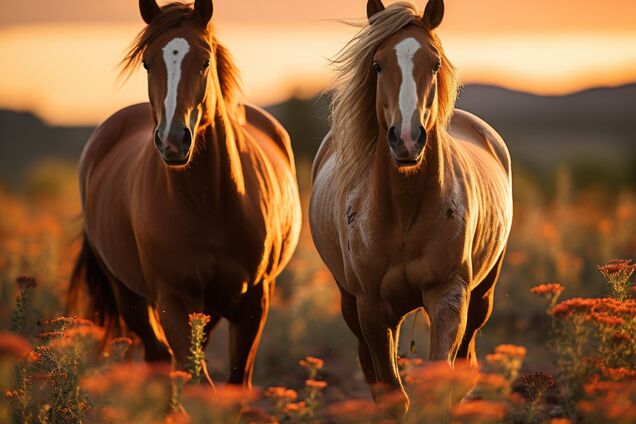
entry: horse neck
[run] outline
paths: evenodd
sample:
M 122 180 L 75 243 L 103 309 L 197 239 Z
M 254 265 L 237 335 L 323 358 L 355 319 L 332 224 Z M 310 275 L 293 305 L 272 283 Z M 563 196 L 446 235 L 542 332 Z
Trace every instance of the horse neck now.
M 166 169 L 169 184 L 173 190 L 184 196 L 197 207 L 210 207 L 214 208 L 221 204 L 226 209 L 244 194 L 245 190 L 243 171 L 240 159 L 238 143 L 240 135 L 235 123 L 231 119 L 221 99 L 214 110 L 205 110 L 202 122 L 208 123 L 199 131 L 194 149 L 193 156 L 188 166 L 182 170 L 174 171 Z
M 450 165 L 450 153 L 448 148 L 449 138 L 447 133 L 436 126 L 430 133 L 425 152 L 425 156 L 421 165 L 417 169 L 407 173 L 399 171 L 393 162 L 388 144 L 384 136 L 379 134 L 376 144 L 376 150 L 372 176 L 373 188 L 371 196 L 372 202 L 376 204 L 374 210 L 380 210 L 391 211 L 395 214 L 407 217 L 419 208 L 422 202 L 430 203 L 441 199 L 443 191 L 446 172 Z

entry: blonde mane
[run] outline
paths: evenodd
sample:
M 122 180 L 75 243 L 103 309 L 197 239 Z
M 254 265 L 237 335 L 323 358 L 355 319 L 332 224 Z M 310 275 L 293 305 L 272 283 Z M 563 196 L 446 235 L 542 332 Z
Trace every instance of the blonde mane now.
M 372 65 L 374 55 L 378 47 L 391 36 L 408 25 L 416 25 L 426 29 L 421 19 L 422 15 L 416 6 L 410 3 L 399 2 L 391 5 L 371 18 L 370 23 L 350 24 L 361 28 L 354 38 L 344 47 L 333 61 L 336 71 L 335 86 L 330 107 L 330 114 L 332 137 L 337 163 L 336 170 L 340 207 L 343 207 L 345 197 L 348 191 L 370 168 L 374 153 L 378 130 L 376 107 L 376 75 Z M 452 115 L 458 91 L 458 87 L 454 67 L 445 54 L 440 41 L 435 33 L 429 31 L 430 40 L 439 51 L 442 59 L 442 65 L 438 78 L 438 128 L 445 130 Z

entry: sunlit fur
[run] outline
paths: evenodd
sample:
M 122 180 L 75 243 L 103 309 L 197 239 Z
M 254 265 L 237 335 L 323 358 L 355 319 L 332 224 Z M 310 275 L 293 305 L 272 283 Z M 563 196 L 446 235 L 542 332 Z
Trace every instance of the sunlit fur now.
M 336 80 L 331 105 L 331 126 L 338 165 L 337 169 L 340 195 L 358 179 L 370 166 L 374 153 L 378 130 L 375 93 L 376 85 L 376 75 L 372 65 L 374 53 L 381 44 L 391 36 L 408 25 L 413 24 L 424 28 L 421 18 L 421 13 L 413 3 L 399 2 L 391 5 L 371 18 L 370 23 L 352 24 L 363 28 L 343 49 L 333 61 L 336 66 Z M 437 78 L 438 90 L 438 113 L 437 122 L 440 127 L 446 128 L 453 111 L 458 92 L 458 86 L 454 67 L 445 54 L 439 38 L 434 32 L 430 32 L 431 41 L 441 54 L 442 66 Z
M 422 308 L 430 323 L 429 359 L 454 364 L 457 359 L 466 359 L 477 366 L 475 336 L 491 315 L 495 289 L 512 222 L 511 160 L 505 142 L 493 128 L 473 114 L 453 108 L 458 91 L 454 71 L 429 23 L 437 26 L 443 17 L 443 0 L 429 0 L 424 17 L 410 4 L 398 3 L 372 15 L 370 21 L 336 58 L 337 84 L 331 111 L 332 130 L 323 140 L 312 166 L 313 188 L 309 209 L 309 219 L 314 243 L 340 289 L 342 317 L 357 338 L 360 364 L 375 400 L 389 403 L 393 414 L 400 418 L 408 409 L 409 402 L 398 368 L 398 351 L 400 327 L 406 315 Z M 413 73 L 417 83 L 425 79 L 429 87 L 437 83 L 437 95 L 422 99 L 422 92 L 418 93 L 418 108 L 427 107 L 430 114 L 422 125 L 427 132 L 423 156 L 418 165 L 406 167 L 396 164 L 387 131 L 387 116 L 395 111 L 400 85 L 399 65 L 386 62 L 379 81 L 372 63 L 394 53 L 395 46 L 411 36 L 428 51 L 418 53 Z M 434 63 L 438 53 L 441 57 L 441 70 L 433 77 Z M 376 2 L 370 2 L 372 12 Z
M 182 38 L 190 43 L 190 53 L 183 58 L 176 110 L 184 106 L 198 112 L 199 125 L 191 129 L 193 139 L 187 166 L 169 166 L 157 150 L 155 136 L 159 109 L 164 106 L 157 91 L 166 87 L 168 77 L 161 72 L 149 76 L 149 102 L 129 106 L 113 114 L 93 132 L 84 149 L 78 166 L 83 218 L 83 246 L 75 266 L 69 289 L 69 310 L 78 313 L 73 304 L 82 290 L 87 289 L 89 303 L 85 314 L 115 334 L 121 322 L 142 339 L 147 361 L 172 361 L 179 370 L 190 364 L 188 314 L 201 312 L 213 317 L 205 331 L 210 331 L 223 317 L 229 321 L 229 383 L 250 386 L 257 349 L 264 326 L 275 281 L 290 259 L 298 241 L 301 224 L 301 209 L 291 142 L 285 129 L 266 111 L 241 101 L 237 71 L 228 53 L 214 37 L 211 24 L 201 26 L 210 19 L 185 5 L 174 3 L 160 9 L 153 0 L 140 1 L 142 16 L 151 23 L 138 35 L 123 63 L 123 75 L 135 69 L 143 58 L 158 58 L 171 39 Z M 209 10 L 212 0 L 197 0 L 194 10 Z

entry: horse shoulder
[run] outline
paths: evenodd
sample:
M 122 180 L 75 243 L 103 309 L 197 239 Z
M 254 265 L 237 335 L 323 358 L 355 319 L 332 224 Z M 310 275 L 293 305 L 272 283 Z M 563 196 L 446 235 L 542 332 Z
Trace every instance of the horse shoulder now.
M 133 134 L 141 128 L 152 128 L 153 122 L 149 103 L 140 103 L 123 108 L 109 117 L 93 131 L 84 147 L 79 163 L 80 188 L 82 196 L 84 195 L 85 186 L 91 172 L 98 163 L 106 159 L 110 151 L 119 143 L 127 139 L 129 134 Z
M 475 115 L 456 108 L 450 122 L 449 131 L 452 136 L 474 143 L 487 150 L 501 165 L 509 177 L 511 174 L 511 158 L 507 147 L 504 141 L 497 131 L 484 121 Z
M 293 170 L 295 166 L 293 153 L 290 138 L 287 132 L 284 128 L 273 116 L 263 109 L 254 105 L 244 104 L 247 127 L 252 127 L 265 134 L 271 138 L 284 155 Z

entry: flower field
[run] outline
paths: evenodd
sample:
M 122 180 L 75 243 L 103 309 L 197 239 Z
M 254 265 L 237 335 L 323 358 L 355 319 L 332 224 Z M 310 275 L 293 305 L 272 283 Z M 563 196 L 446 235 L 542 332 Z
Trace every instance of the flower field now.
M 252 422 L 257 423 L 348 423 L 391 422 L 391 400 L 377 406 L 372 400 L 357 361 L 355 339 L 341 319 L 338 290 L 315 252 L 306 221 L 296 255 L 279 281 L 257 360 L 254 391 L 223 385 L 227 376 L 226 327 L 220 326 L 212 336 L 201 333 L 207 317 L 201 314 L 191 317 L 191 366 L 181 371 L 143 363 L 140 342 L 129 333 L 103 343 L 103 330 L 89 321 L 64 315 L 67 281 L 78 248 L 77 237 L 81 229 L 79 202 L 73 168 L 57 163 L 44 163 L 31 172 L 23 189 L 17 192 L 0 189 L 0 364 L 0 422 L 31 423 L 117 422 L 170 423 Z M 413 314 L 403 324 L 399 366 L 411 401 L 406 423 L 636 423 L 636 294 L 633 287 L 636 250 L 636 196 L 629 190 L 608 191 L 591 188 L 574 192 L 558 179 L 549 194 L 531 177 L 519 173 L 515 189 L 515 220 L 507 256 L 497 290 L 493 315 L 478 338 L 479 370 L 459 362 L 452 371 L 446 364 L 427 362 L 428 328 L 423 314 Z M 305 208 L 309 191 L 308 164 L 298 166 Z M 204 379 L 202 361 L 206 361 L 213 386 Z M 204 352 L 204 338 L 211 338 Z

